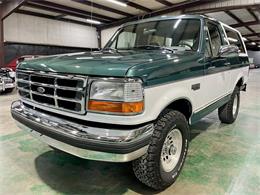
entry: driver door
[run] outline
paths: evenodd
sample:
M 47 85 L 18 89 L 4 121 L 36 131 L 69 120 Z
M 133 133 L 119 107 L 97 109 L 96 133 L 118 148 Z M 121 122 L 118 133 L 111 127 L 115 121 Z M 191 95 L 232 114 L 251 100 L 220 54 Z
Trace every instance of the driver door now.
M 218 100 L 227 95 L 228 85 L 230 78 L 229 71 L 230 67 L 230 63 L 228 62 L 226 58 L 222 58 L 218 56 L 219 50 L 224 41 L 221 32 L 220 25 L 217 23 L 211 21 L 207 21 L 207 36 L 206 40 L 207 42 L 206 46 L 207 46 L 206 50 L 208 54 L 207 53 L 207 61 L 205 65 L 205 69 L 206 79 L 205 84 L 208 92 L 206 95 L 206 101 L 208 104 L 213 103 Z

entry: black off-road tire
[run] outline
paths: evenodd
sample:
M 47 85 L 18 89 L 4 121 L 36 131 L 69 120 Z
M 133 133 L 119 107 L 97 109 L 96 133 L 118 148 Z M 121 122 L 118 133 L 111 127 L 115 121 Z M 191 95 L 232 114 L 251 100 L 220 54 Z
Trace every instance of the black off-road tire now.
M 183 165 L 187 154 L 189 138 L 190 135 L 188 122 L 183 114 L 177 111 L 167 109 L 159 116 L 155 124 L 155 128 L 152 137 L 146 154 L 139 158 L 133 161 L 133 169 L 136 176 L 141 182 L 150 187 L 157 190 L 162 190 L 174 183 L 180 173 L 181 169 Z M 161 151 L 163 147 L 164 140 L 166 139 L 167 135 L 173 128 L 179 129 L 182 135 L 182 147 L 180 157 L 176 165 L 171 172 L 165 172 L 161 164 Z
M 236 86 L 231 96 L 231 99 L 224 105 L 218 109 L 218 114 L 219 118 L 222 123 L 231 124 L 235 121 L 238 115 L 240 103 L 240 90 L 238 86 Z M 233 115 L 233 111 L 234 107 L 233 106 L 235 102 L 235 97 L 237 97 L 237 104 L 236 111 Z

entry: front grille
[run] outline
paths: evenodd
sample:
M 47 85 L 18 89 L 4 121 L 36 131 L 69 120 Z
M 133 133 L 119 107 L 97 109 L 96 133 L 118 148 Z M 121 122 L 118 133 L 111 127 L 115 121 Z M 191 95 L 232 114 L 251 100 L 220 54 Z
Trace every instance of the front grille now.
M 68 75 L 48 73 L 39 73 L 31 71 L 17 71 L 17 82 L 18 92 L 22 99 L 24 99 L 58 109 L 83 114 L 86 112 L 85 105 L 87 86 L 87 77 L 78 76 L 72 75 Z

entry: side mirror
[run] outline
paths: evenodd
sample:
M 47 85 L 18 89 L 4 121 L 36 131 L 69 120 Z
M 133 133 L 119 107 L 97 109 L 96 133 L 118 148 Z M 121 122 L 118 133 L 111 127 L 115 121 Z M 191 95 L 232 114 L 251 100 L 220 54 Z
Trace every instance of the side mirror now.
M 224 45 L 220 47 L 218 54 L 219 57 L 224 57 L 238 55 L 239 51 L 239 48 L 235 45 Z

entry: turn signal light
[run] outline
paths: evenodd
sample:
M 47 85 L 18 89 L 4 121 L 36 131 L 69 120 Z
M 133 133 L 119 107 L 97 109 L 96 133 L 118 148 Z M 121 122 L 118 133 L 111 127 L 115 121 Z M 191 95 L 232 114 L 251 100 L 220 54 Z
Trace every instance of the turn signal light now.
M 90 100 L 88 103 L 88 110 L 95 111 L 107 112 L 116 113 L 124 113 L 128 114 L 135 113 L 140 113 L 143 111 L 144 107 L 144 102 L 114 102 L 100 101 Z

